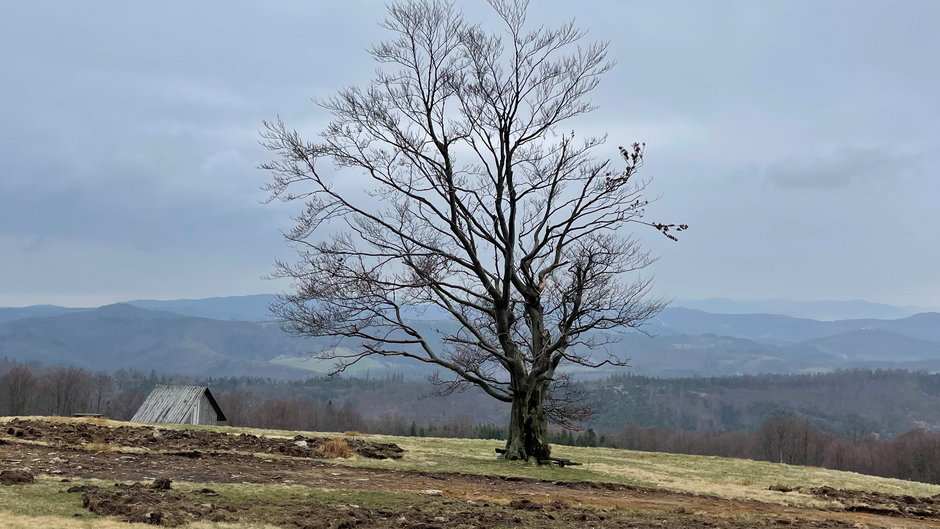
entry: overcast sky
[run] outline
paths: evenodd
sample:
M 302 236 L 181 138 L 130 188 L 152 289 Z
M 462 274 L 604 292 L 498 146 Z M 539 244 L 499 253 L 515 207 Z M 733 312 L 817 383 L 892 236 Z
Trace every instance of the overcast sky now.
M 658 293 L 677 298 L 728 298 L 855 299 L 933 307 L 940 304 L 940 1 L 868 1 L 537 1 L 530 10 L 534 21 L 552 24 L 574 17 L 593 39 L 610 41 L 617 68 L 607 76 L 593 99 L 602 109 L 572 125 L 578 132 L 609 132 L 611 156 L 617 144 L 647 141 L 646 173 L 659 200 L 650 210 L 652 220 L 687 222 L 692 228 L 675 244 L 650 231 L 641 237 L 662 258 L 655 266 Z M 279 233 L 290 226 L 290 206 L 260 204 L 267 175 L 254 167 L 269 156 L 257 143 L 261 120 L 281 115 L 288 123 L 314 131 L 329 118 L 308 100 L 369 79 L 375 66 L 363 50 L 384 37 L 376 22 L 385 15 L 381 2 L 82 1 L 4 2 L 0 18 L 0 307 L 45 303 L 88 306 L 138 298 L 188 298 L 281 291 L 283 286 L 263 279 L 274 259 L 291 257 Z M 482 1 L 459 2 L 470 16 L 482 12 Z

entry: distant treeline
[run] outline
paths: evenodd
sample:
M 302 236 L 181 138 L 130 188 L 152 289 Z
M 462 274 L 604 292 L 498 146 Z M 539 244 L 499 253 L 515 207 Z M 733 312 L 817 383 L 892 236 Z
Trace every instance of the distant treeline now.
M 122 374 L 111 375 L 72 367 L 48 367 L 37 364 L 18 364 L 0 360 L 0 411 L 4 415 L 55 415 L 68 416 L 80 412 L 100 413 L 119 419 L 129 419 L 144 400 L 144 394 L 138 389 L 129 385 Z
M 99 413 L 117 420 L 129 420 L 156 384 L 189 384 L 210 386 L 228 420 L 227 425 L 275 429 L 318 431 L 356 431 L 404 436 L 505 439 L 505 426 L 476 421 L 470 415 L 458 415 L 435 421 L 433 411 L 442 401 L 426 395 L 426 388 L 421 384 L 405 381 L 399 374 L 380 379 L 310 379 L 306 381 L 287 381 L 249 377 L 206 379 L 123 370 L 110 374 L 63 366 L 50 367 L 35 363 L 23 364 L 0 359 L 0 415 L 47 415 L 70 416 L 75 413 Z M 394 413 L 365 416 L 360 413 L 354 400 L 348 398 L 349 394 L 372 392 L 384 395 L 387 401 L 408 403 L 412 408 L 425 409 L 430 419 L 419 422 Z M 588 429 L 581 432 L 558 430 L 551 432 L 551 443 L 584 446 L 611 446 L 606 437 Z M 343 404 L 334 404 L 332 397 L 345 396 Z
M 129 420 L 156 384 L 204 385 L 211 388 L 228 420 L 227 425 L 267 428 L 319 431 L 357 430 L 361 432 L 450 437 L 479 437 L 479 431 L 488 429 L 470 415 L 453 413 L 453 405 L 448 411 L 446 401 L 429 396 L 426 384 L 406 381 L 399 375 L 390 375 L 381 379 L 312 378 L 305 381 L 289 381 L 250 377 L 200 379 L 192 377 L 122 369 L 111 374 L 64 366 L 46 366 L 36 363 L 20 363 L 0 358 L 0 415 L 47 415 L 70 416 L 76 413 L 98 413 L 117 420 Z M 414 418 L 415 412 L 424 419 L 419 422 L 399 412 L 406 409 Z M 484 396 L 479 406 L 470 407 L 478 411 L 491 404 Z M 370 410 L 369 414 L 360 413 L 363 408 Z
M 774 415 L 787 414 L 806 420 L 813 426 L 851 440 L 872 434 L 890 438 L 917 427 L 940 430 L 940 375 L 917 372 L 857 370 L 815 375 L 756 375 L 729 377 L 666 379 L 627 375 L 579 383 L 596 413 L 582 426 L 599 431 L 618 431 L 628 424 L 686 431 L 755 431 Z M 324 406 L 331 401 L 334 409 L 355 410 L 366 422 L 427 425 L 451 423 L 502 424 L 509 418 L 507 406 L 474 389 L 445 397 L 432 396 L 432 387 L 425 381 L 406 380 L 396 373 L 370 378 L 318 377 L 302 380 L 286 380 L 257 377 L 222 377 L 202 378 L 123 369 L 110 374 L 74 368 L 24 364 L 0 359 L 0 413 L 50 413 L 68 415 L 80 410 L 101 413 L 117 418 L 127 418 L 156 384 L 188 384 L 209 386 L 219 399 L 232 401 L 228 414 L 238 421 L 250 421 L 254 410 L 265 401 L 289 402 L 299 400 Z
M 699 378 L 657 378 L 627 375 L 583 383 L 595 404 L 596 414 L 590 425 L 599 430 L 617 430 L 632 422 L 644 427 L 658 426 L 687 431 L 719 431 L 756 430 L 770 418 L 781 413 L 790 414 L 807 420 L 815 427 L 834 432 L 843 437 L 856 439 L 870 433 L 876 433 L 883 437 L 897 435 L 916 427 L 940 428 L 940 375 L 902 370 L 869 370 L 862 369 L 822 374 L 795 375 L 773 374 Z
M 771 375 L 693 379 L 661 379 L 629 376 L 585 383 L 595 398 L 606 397 L 594 422 L 581 431 L 552 430 L 551 441 L 556 444 L 612 447 L 648 451 L 733 457 L 815 466 L 940 484 L 940 434 L 921 428 L 911 428 L 898 435 L 890 435 L 892 429 L 913 419 L 940 419 L 938 410 L 930 408 L 940 392 L 940 376 L 902 371 L 853 371 L 826 375 Z M 71 415 L 77 412 L 99 413 L 118 420 L 128 420 L 156 384 L 190 384 L 211 386 L 231 425 L 294 430 L 327 431 L 356 431 L 397 435 L 505 439 L 505 420 L 491 398 L 470 393 L 450 399 L 429 397 L 427 384 L 410 382 L 397 375 L 368 379 L 314 378 L 301 382 L 248 377 L 200 379 L 123 369 L 110 374 L 69 367 L 51 367 L 34 363 L 24 364 L 0 359 L 0 412 L 4 415 Z

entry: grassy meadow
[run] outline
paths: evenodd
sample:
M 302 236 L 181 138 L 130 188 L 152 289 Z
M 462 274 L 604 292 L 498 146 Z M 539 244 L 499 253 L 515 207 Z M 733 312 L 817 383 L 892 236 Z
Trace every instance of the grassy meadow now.
M 940 494 L 940 486 L 824 469 L 725 458 L 630 451 L 615 449 L 554 446 L 552 454 L 582 463 L 575 467 L 557 468 L 496 459 L 494 451 L 502 442 L 489 440 L 399 437 L 348 432 L 344 434 L 221 427 L 195 427 L 229 433 L 248 433 L 273 437 L 292 437 L 296 435 L 346 437 L 360 436 L 374 441 L 398 443 L 406 452 L 401 460 L 377 460 L 360 457 L 331 460 L 335 465 L 396 470 L 523 477 L 555 481 L 584 481 L 614 483 L 735 500 L 752 500 L 785 506 L 828 508 L 827 500 L 797 491 L 785 493 L 769 490 L 770 486 L 805 487 L 825 486 L 898 495 L 929 496 Z M 99 517 L 82 508 L 80 494 L 65 494 L 64 489 L 76 484 L 99 484 L 94 480 L 76 479 L 64 484 L 59 476 L 40 476 L 35 484 L 0 487 L 0 527 L 32 529 L 42 527 L 83 528 L 107 528 L 128 526 L 113 519 Z M 404 493 L 322 489 L 292 485 L 174 483 L 174 487 L 184 491 L 209 486 L 228 501 L 236 503 L 261 499 L 277 502 L 315 500 L 327 503 L 385 506 L 427 505 L 441 499 Z M 197 522 L 189 527 L 264 527 L 255 525 Z M 126 424 L 112 421 L 96 420 L 96 424 L 112 426 Z M 194 428 L 188 426 L 158 425 L 162 428 Z M 116 453 L 124 450 L 120 447 L 111 447 Z

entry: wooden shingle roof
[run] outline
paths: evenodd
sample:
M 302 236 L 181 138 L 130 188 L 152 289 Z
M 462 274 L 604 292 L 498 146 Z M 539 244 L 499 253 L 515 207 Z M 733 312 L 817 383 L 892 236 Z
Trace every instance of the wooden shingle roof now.
M 204 394 L 207 397 L 217 415 L 219 421 L 226 421 L 225 417 L 218 404 L 207 387 L 197 386 L 177 386 L 157 385 L 143 403 L 131 420 L 135 422 L 148 423 L 181 423 L 185 421 L 187 416 Z

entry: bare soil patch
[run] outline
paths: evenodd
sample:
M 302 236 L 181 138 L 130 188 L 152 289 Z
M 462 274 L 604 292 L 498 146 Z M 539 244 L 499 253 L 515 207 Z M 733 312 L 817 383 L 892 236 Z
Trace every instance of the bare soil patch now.
M 153 450 L 189 452 L 211 450 L 277 454 L 296 457 L 325 458 L 352 455 L 336 448 L 337 441 L 327 437 L 312 438 L 298 435 L 292 439 L 272 438 L 243 433 L 235 435 L 201 430 L 183 430 L 143 427 L 119 426 L 113 427 L 81 422 L 62 423 L 17 419 L 13 419 L 6 424 L 6 435 L 14 439 L 35 440 L 55 445 L 72 447 L 92 445 L 147 448 Z M 377 459 L 400 459 L 404 451 L 395 443 L 382 443 L 353 438 L 342 439 L 355 455 Z
M 8 434 L 0 445 L 0 468 L 17 468 L 63 478 L 91 478 L 136 483 L 96 489 L 77 487 L 90 511 L 123 519 L 170 526 L 192 520 L 227 520 L 248 523 L 267 523 L 290 528 L 366 528 L 459 529 L 520 526 L 557 528 L 596 527 L 648 529 L 653 527 L 685 529 L 765 527 L 903 529 L 940 527 L 940 519 L 933 510 L 934 498 L 913 498 L 825 489 L 802 491 L 833 502 L 828 510 L 694 495 L 613 483 L 548 481 L 527 478 L 353 467 L 336 464 L 312 454 L 296 441 L 311 443 L 310 438 L 284 439 L 195 431 L 157 430 L 147 427 L 117 427 L 21 420 L 7 425 L 23 432 Z M 166 486 L 169 480 L 202 483 L 285 484 L 336 490 L 412 493 L 417 500 L 413 506 L 383 510 L 308 501 L 272 505 L 260 500 L 229 504 L 209 492 L 182 492 Z M 110 443 L 114 451 L 95 451 L 79 448 L 85 442 Z M 121 451 L 125 446 L 149 448 L 144 451 Z M 888 502 L 906 507 L 884 510 Z
M 515 526 L 555 528 L 593 527 L 647 529 L 657 528 L 700 529 L 719 527 L 734 529 L 789 526 L 816 529 L 833 529 L 854 527 L 848 523 L 835 520 L 826 522 L 765 520 L 734 521 L 724 520 L 718 525 L 713 521 L 685 513 L 666 513 L 647 519 L 623 512 L 571 507 L 559 502 L 541 504 L 525 498 L 514 499 L 507 506 L 491 504 L 476 506 L 464 502 L 446 501 L 436 504 L 414 505 L 392 509 L 371 509 L 349 504 L 331 504 L 309 500 L 295 503 L 245 502 L 235 505 L 218 499 L 217 494 L 209 488 L 187 493 L 176 492 L 157 483 L 150 484 L 116 484 L 106 489 L 93 486 L 71 487 L 68 492 L 83 493 L 83 505 L 95 514 L 114 516 L 128 522 L 177 527 L 192 521 L 205 520 L 219 522 L 266 523 L 284 527 L 302 529 L 383 529 L 394 528 L 417 529 L 484 529 Z
M 907 495 L 901 496 L 877 492 L 837 489 L 830 487 L 817 487 L 801 490 L 822 498 L 838 501 L 846 505 L 846 510 L 854 512 L 862 512 L 892 516 L 924 518 L 940 518 L 940 495 L 929 497 L 916 497 Z
M 6 470 L 0 471 L 0 485 L 5 485 L 26 484 L 34 482 L 34 475 L 29 471 L 17 469 Z
M 220 505 L 212 503 L 211 498 L 218 495 L 210 489 L 205 489 L 188 494 L 177 493 L 170 490 L 168 480 L 159 480 L 150 485 L 138 483 L 128 484 L 115 484 L 113 489 L 108 490 L 93 486 L 82 486 L 69 488 L 67 492 L 81 492 L 83 496 L 83 507 L 96 514 L 104 516 L 116 516 L 127 522 L 175 527 L 197 520 L 207 520 L 215 522 L 233 521 L 237 519 L 232 514 L 236 509 L 228 505 Z

